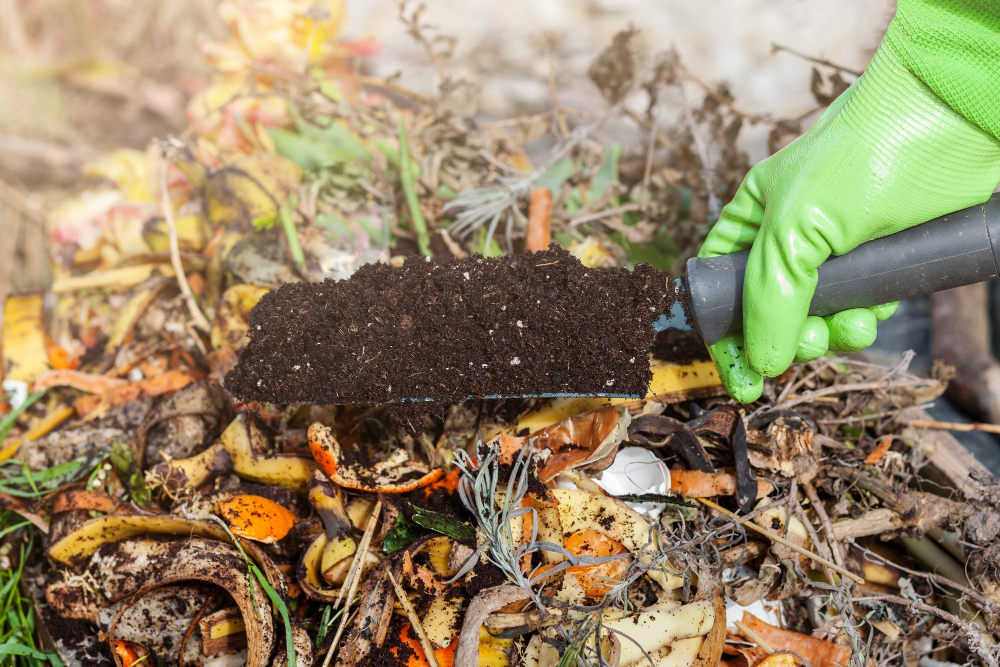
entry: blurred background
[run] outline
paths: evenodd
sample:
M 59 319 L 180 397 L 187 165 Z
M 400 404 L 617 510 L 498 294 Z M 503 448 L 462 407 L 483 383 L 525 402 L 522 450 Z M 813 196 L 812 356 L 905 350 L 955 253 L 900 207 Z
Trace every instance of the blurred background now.
M 864 69 L 895 9 L 889 0 L 848 0 L 836 3 L 778 0 L 510 0 L 499 2 L 430 0 L 425 7 L 388 0 L 346 0 L 340 40 L 359 45 L 355 69 L 419 92 L 431 92 L 440 84 L 437 65 L 412 29 L 413 16 L 440 40 L 433 47 L 441 53 L 451 77 L 468 79 L 479 89 L 477 117 L 493 119 L 540 112 L 551 107 L 553 79 L 562 105 L 584 111 L 605 108 L 605 101 L 586 73 L 591 63 L 617 32 L 633 27 L 639 30 L 633 45 L 646 54 L 674 46 L 692 76 L 713 85 L 725 82 L 742 112 L 785 118 L 807 114 L 817 106 L 809 85 L 813 63 L 774 46 L 778 45 L 855 70 Z M 93 184 L 79 174 L 82 163 L 117 147 L 145 148 L 152 138 L 182 133 L 189 122 L 185 112 L 191 98 L 206 86 L 212 71 L 205 59 L 204 44 L 229 32 L 217 9 L 223 3 L 238 13 L 241 2 L 222 3 L 197 0 L 0 0 L 0 157 L 0 294 L 44 286 L 49 279 L 45 225 L 47 214 L 69 195 Z M 750 124 L 738 137 L 753 162 L 766 156 L 769 126 Z M 642 140 L 633 124 L 621 122 L 608 125 L 602 132 L 624 142 Z M 803 127 L 816 118 L 814 113 L 803 118 Z

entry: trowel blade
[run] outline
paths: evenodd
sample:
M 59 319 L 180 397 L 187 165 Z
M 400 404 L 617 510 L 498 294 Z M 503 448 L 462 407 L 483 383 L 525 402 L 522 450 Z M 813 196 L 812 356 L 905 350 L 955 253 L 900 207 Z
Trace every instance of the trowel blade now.
M 657 320 L 653 322 L 654 331 L 659 332 L 672 328 L 684 331 L 689 331 L 693 330 L 693 325 L 688 316 L 682 304 L 682 295 L 686 296 L 686 285 L 682 278 L 674 279 L 674 291 L 677 296 L 669 312 L 661 314 Z

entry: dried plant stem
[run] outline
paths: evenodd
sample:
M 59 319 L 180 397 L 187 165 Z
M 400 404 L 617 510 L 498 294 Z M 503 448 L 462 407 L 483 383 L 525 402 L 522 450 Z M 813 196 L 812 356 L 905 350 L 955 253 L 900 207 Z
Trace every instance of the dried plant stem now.
M 826 59 L 808 55 L 786 46 L 775 43 L 772 43 L 772 53 L 776 53 L 784 51 L 810 62 L 829 67 L 859 77 L 863 74 L 861 71 L 846 67 Z
M 627 204 L 621 206 L 589 214 L 573 219 L 570 223 L 571 227 L 605 218 L 614 216 L 629 212 L 640 211 L 640 205 L 636 204 Z
M 695 84 L 704 91 L 706 95 L 719 104 L 727 108 L 730 112 L 747 120 L 752 123 L 763 122 L 769 122 L 772 120 L 770 116 L 746 112 L 734 106 L 732 102 L 725 97 L 719 94 L 715 89 L 702 79 L 692 73 L 677 58 L 675 65 L 679 73 L 686 79 Z
M 559 99 L 556 73 L 554 59 L 554 51 L 557 40 L 556 34 L 551 33 L 545 33 L 548 74 L 548 84 L 553 103 L 553 110 L 561 136 L 564 141 L 569 137 L 570 132 L 564 116 L 561 111 L 561 107 Z
M 796 552 L 809 558 L 815 562 L 825 566 L 860 585 L 866 583 L 863 578 L 808 550 L 752 522 L 745 522 L 744 525 L 772 540 L 789 548 Z M 740 517 L 710 500 L 699 498 L 699 502 L 737 521 Z
M 834 562 L 842 566 L 844 562 L 841 552 L 839 543 L 834 536 L 830 520 L 828 515 L 824 507 L 812 482 L 804 482 L 803 487 L 813 509 L 820 519 L 822 527 L 828 542 Z
M 906 420 L 906 425 L 916 428 L 958 431 L 962 432 L 979 431 L 995 434 L 1000 434 L 1000 425 L 996 424 L 980 423 L 959 423 L 916 419 L 918 420 Z
M 394 577 L 390 570 L 387 575 L 395 591 L 397 597 L 416 634 L 425 653 L 425 657 L 430 667 L 439 667 L 434 653 L 434 649 L 417 615 L 404 590 Z
M 930 385 L 939 381 L 930 379 L 913 378 L 900 380 L 894 382 L 889 379 L 867 382 L 863 382 L 834 385 L 800 395 L 779 406 L 775 406 L 774 410 L 785 409 L 804 403 L 835 394 L 850 392 L 869 391 L 894 387 L 910 387 Z
M 767 642 L 754 631 L 739 620 L 734 620 L 733 623 L 736 628 L 748 639 L 756 644 L 769 655 L 774 653 L 775 651 Z
M 180 255 L 178 236 L 172 210 L 167 179 L 168 161 L 165 157 L 161 163 L 161 177 L 162 207 L 165 220 L 168 228 L 170 257 L 179 287 L 196 327 L 207 333 L 211 331 L 211 325 L 200 309 L 192 293 L 185 273 Z
M 712 220 L 717 220 L 721 212 L 721 203 L 714 186 L 715 167 L 707 146 L 697 126 L 682 82 L 678 82 L 677 87 L 680 93 L 685 120 L 701 164 L 701 173 L 708 196 L 709 213 Z
M 363 535 L 359 543 L 355 556 L 344 583 L 339 592 L 334 606 L 339 606 L 343 599 L 345 607 L 338 628 L 323 663 L 323 667 L 328 667 L 349 619 L 346 607 L 350 606 L 362 577 L 363 564 L 373 537 L 378 518 L 382 507 L 381 497 L 376 503 L 370 516 Z M 345 599 L 343 596 L 345 589 L 349 589 Z
M 653 113 L 653 118 L 646 158 L 642 183 L 642 193 L 640 207 L 640 211 L 645 213 L 649 199 L 649 190 L 652 172 L 652 169 L 660 118 L 660 114 L 656 113 L 655 108 L 650 111 Z
M 415 187 L 414 178 L 410 162 L 408 140 L 404 120 L 400 117 L 399 122 L 400 179 L 404 194 L 410 213 L 413 230 L 416 234 L 419 252 L 425 256 L 431 257 L 430 240 L 426 223 L 423 216 Z

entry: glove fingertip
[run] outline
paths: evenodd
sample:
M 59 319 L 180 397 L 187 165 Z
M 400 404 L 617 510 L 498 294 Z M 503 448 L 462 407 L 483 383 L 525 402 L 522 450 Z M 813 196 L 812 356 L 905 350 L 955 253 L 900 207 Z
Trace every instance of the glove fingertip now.
M 870 309 L 874 314 L 878 322 L 884 321 L 895 313 L 899 305 L 898 301 L 872 307 Z
M 741 333 L 727 334 L 718 342 L 708 347 L 724 386 L 731 397 L 741 403 L 749 403 L 759 399 L 763 391 L 763 378 L 750 367 L 743 351 L 743 337 Z
M 803 326 L 798 348 L 793 363 L 802 363 L 814 360 L 820 357 L 829 349 L 830 335 L 829 328 L 822 317 L 810 316 L 806 320 Z
M 877 319 L 875 313 L 869 308 L 860 308 L 843 311 L 824 318 L 829 329 L 829 350 L 839 353 L 852 353 L 865 349 L 874 343 L 877 333 Z

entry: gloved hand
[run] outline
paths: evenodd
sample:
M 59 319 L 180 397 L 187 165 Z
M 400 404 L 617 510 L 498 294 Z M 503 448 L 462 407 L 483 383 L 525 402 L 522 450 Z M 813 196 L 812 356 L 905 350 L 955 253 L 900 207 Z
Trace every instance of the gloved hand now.
M 817 280 L 817 269 L 829 256 L 842 254 L 871 239 L 885 236 L 953 211 L 986 201 L 1000 180 L 1000 140 L 949 106 L 905 66 L 894 50 L 883 44 L 861 78 L 836 100 L 809 131 L 776 154 L 754 166 L 708 236 L 698 256 L 711 257 L 751 248 L 744 285 L 743 332 L 728 335 L 709 349 L 729 394 L 743 403 L 758 399 L 763 389 L 762 376 L 778 376 L 792 363 L 815 359 L 827 351 L 846 352 L 860 351 L 874 342 L 879 321 L 893 313 L 897 304 L 845 311 L 824 318 L 806 317 Z

